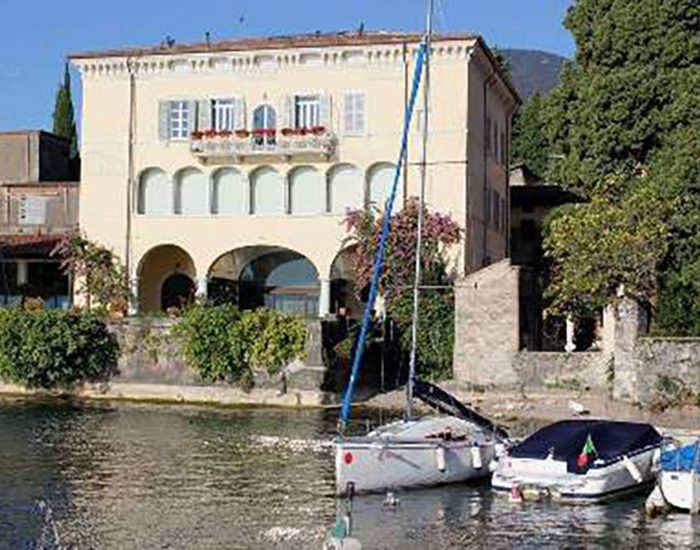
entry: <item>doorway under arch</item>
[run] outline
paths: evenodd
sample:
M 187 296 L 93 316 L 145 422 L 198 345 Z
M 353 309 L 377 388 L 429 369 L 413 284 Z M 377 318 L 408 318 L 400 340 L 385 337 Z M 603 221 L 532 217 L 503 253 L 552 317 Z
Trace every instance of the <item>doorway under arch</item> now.
M 230 302 L 235 303 L 242 309 L 252 309 L 264 307 L 298 315 L 313 317 L 318 316 L 319 306 L 320 284 L 318 271 L 312 262 L 302 254 L 286 248 L 273 246 L 250 246 L 232 250 L 219 257 L 212 265 L 209 274 L 209 298 L 218 303 Z
M 138 272 L 138 290 L 139 312 L 144 313 L 156 313 L 164 310 L 171 306 L 180 307 L 191 301 L 194 297 L 194 293 L 189 286 L 195 287 L 196 272 L 192 258 L 185 250 L 178 246 L 170 244 L 155 246 L 145 254 L 139 263 Z M 189 280 L 189 284 L 185 282 L 185 278 Z

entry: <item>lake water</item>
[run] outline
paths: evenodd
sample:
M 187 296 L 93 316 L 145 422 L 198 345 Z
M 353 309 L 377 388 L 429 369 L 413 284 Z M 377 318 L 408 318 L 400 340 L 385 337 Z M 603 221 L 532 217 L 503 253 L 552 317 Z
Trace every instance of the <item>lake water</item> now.
M 321 444 L 297 444 L 290 440 L 328 441 L 333 436 L 336 419 L 334 411 L 226 410 L 180 407 L 91 404 L 48 401 L 0 399 L 0 548 L 319 548 L 335 523 L 339 503 L 334 496 L 332 454 Z M 396 508 L 382 507 L 383 496 L 356 497 L 354 504 L 354 534 L 368 548 L 700 548 L 700 521 L 682 513 L 650 520 L 644 517 L 642 496 L 603 506 L 576 507 L 541 503 L 512 504 L 507 498 L 491 496 L 487 483 L 401 493 Z M 379 422 L 379 412 L 364 412 L 362 421 Z

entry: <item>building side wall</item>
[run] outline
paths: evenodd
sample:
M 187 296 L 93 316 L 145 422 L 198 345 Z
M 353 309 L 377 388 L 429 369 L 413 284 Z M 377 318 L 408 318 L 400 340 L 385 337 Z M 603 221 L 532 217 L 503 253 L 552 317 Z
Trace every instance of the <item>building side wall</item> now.
M 0 182 L 7 183 L 16 183 L 34 181 L 38 181 L 39 177 L 38 162 L 38 156 L 36 153 L 36 135 L 33 133 L 8 134 L 0 135 Z

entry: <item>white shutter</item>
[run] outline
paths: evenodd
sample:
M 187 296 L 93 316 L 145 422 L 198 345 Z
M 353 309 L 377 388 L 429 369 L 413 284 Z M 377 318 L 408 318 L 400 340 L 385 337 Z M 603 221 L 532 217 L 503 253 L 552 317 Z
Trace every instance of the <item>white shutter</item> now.
M 241 96 L 236 96 L 234 99 L 234 129 L 238 130 L 246 128 L 246 106 L 245 99 Z
M 159 139 L 167 141 L 170 136 L 170 119 L 170 101 L 160 101 L 158 104 L 159 113 L 158 111 L 158 135 Z
M 330 130 L 332 126 L 332 107 L 331 98 L 330 94 L 324 93 L 320 95 L 320 124 Z
M 366 129 L 365 100 L 365 96 L 364 92 L 357 92 L 355 96 L 355 128 L 357 133 L 361 135 L 366 133 Z
M 290 95 L 286 95 L 284 98 L 284 126 L 288 128 L 292 128 L 295 126 L 294 115 L 294 96 Z
M 363 135 L 365 132 L 365 99 L 364 92 L 360 91 L 347 91 L 344 97 L 344 133 L 351 135 Z
M 196 130 L 197 118 L 198 106 L 198 102 L 194 100 L 187 101 L 188 109 L 188 130 L 187 134 L 186 139 L 189 139 L 189 134 Z
M 213 128 L 212 114 L 212 100 L 202 100 L 198 102 L 198 118 L 197 116 L 198 123 L 196 128 L 190 128 L 190 131 L 197 130 L 202 131 L 209 130 Z

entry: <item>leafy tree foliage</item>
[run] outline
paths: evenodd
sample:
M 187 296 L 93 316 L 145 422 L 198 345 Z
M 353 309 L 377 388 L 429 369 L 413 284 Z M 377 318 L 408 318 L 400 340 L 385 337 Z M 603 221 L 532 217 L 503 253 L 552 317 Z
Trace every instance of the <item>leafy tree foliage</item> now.
M 411 339 L 412 293 L 417 245 L 417 223 L 419 204 L 417 198 L 409 198 L 403 209 L 392 216 L 390 236 L 386 251 L 386 261 L 379 288 L 385 299 L 388 315 L 398 324 L 400 348 L 405 353 L 410 349 Z M 451 288 L 422 290 L 419 302 L 420 312 L 417 353 L 418 372 L 425 377 L 442 378 L 451 376 L 452 356 L 454 337 L 454 296 Z M 424 219 L 422 264 L 424 285 L 449 285 L 450 277 L 448 266 L 449 249 L 459 244 L 462 238 L 462 229 L 449 215 L 426 210 Z M 349 211 L 346 217 L 346 225 L 349 233 L 348 242 L 355 245 L 352 251 L 353 278 L 357 290 L 364 288 L 371 280 L 375 253 L 381 229 L 381 213 L 370 210 Z
M 696 332 L 700 321 L 679 315 L 681 311 L 700 311 L 700 288 L 696 282 L 698 273 L 700 212 L 698 208 L 700 101 L 696 98 L 700 81 L 700 3 L 694 0 L 577 0 L 564 21 L 577 42 L 576 62 L 565 67 L 561 86 L 547 98 L 545 112 L 547 140 L 552 149 L 547 178 L 583 192 L 590 198 L 590 204 L 566 208 L 555 215 L 544 246 L 555 262 L 551 292 L 555 308 L 566 309 L 580 303 L 599 304 L 611 299 L 620 283 L 630 293 L 657 306 L 656 322 L 670 332 Z
M 53 253 L 63 259 L 63 269 L 72 276 L 79 286 L 77 290 L 87 297 L 88 307 L 95 305 L 114 308 L 121 311 L 125 310 L 131 298 L 131 293 L 124 267 L 112 251 L 96 243 L 90 241 L 80 233 L 75 233 L 68 235 L 60 241 Z
M 70 143 L 70 157 L 73 158 L 77 157 L 78 153 L 77 134 L 71 90 L 71 79 L 68 64 L 66 63 L 64 69 L 64 79 L 57 92 L 55 102 L 55 106 L 53 114 L 53 133 L 59 136 L 66 138 Z
M 536 92 L 530 100 L 523 104 L 514 118 L 512 136 L 512 158 L 515 163 L 524 163 L 535 174 L 543 178 L 546 173 L 549 160 L 549 143 L 546 132 L 544 106 L 544 101 L 540 93 Z
M 414 279 L 415 258 L 417 246 L 417 230 L 419 203 L 417 198 L 412 197 L 407 200 L 403 209 L 392 216 L 391 230 L 386 248 L 384 269 L 380 282 L 380 292 L 384 295 L 389 311 L 404 292 L 410 293 Z M 423 233 L 423 250 L 421 255 L 424 284 L 442 284 L 447 280 L 448 249 L 461 241 L 462 231 L 458 224 L 448 215 L 426 210 L 424 218 Z M 354 246 L 350 249 L 354 280 L 357 289 L 361 289 L 368 285 L 372 277 L 375 255 L 381 230 L 382 213 L 371 209 L 351 210 L 346 214 L 345 223 L 348 234 L 346 244 Z

